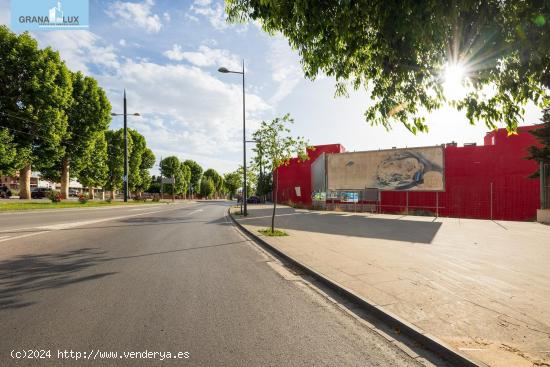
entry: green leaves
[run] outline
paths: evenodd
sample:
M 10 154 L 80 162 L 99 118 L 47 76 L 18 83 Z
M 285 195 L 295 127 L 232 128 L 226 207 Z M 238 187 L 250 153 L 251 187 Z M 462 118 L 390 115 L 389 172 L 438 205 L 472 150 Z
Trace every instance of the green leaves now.
M 511 132 L 522 119 L 523 107 L 528 101 L 533 101 L 542 107 L 549 102 L 546 91 L 550 86 L 550 33 L 547 28 L 550 17 L 550 3 L 546 1 L 524 1 L 476 0 L 452 1 L 328 1 L 322 2 L 283 0 L 226 0 L 226 10 L 231 21 L 255 20 L 260 22 L 265 31 L 271 33 L 281 32 L 300 55 L 305 76 L 311 79 L 322 73 L 336 78 L 336 95 L 346 95 L 348 88 L 368 90 L 373 101 L 364 112 L 367 122 L 390 128 L 393 122 L 400 122 L 413 133 L 427 131 L 425 116 L 449 102 L 442 88 L 445 64 L 462 63 L 468 71 L 464 83 L 469 86 L 469 94 L 450 104 L 465 114 L 471 124 L 482 121 L 491 129 L 503 121 Z
M 72 84 L 70 74 L 64 63 L 60 59 L 59 54 L 48 48 L 39 50 L 36 41 L 27 33 L 16 35 L 8 30 L 7 26 L 0 26 L 0 125 L 9 129 L 16 146 L 18 156 L 23 157 L 27 160 L 26 164 L 37 163 L 37 168 L 49 168 L 56 164 L 64 156 L 65 148 L 61 143 L 66 134 L 67 126 L 67 116 L 65 112 L 71 102 Z
M 550 163 L 550 108 L 545 108 L 543 111 L 543 116 L 541 120 L 543 124 L 540 128 L 536 129 L 530 131 L 530 133 L 536 137 L 540 145 L 541 146 L 532 146 L 528 148 L 529 154 L 528 159 L 532 159 L 538 162 L 546 163 Z M 538 177 L 539 172 L 537 171 L 534 175 L 534 177 Z
M 16 165 L 16 161 L 17 153 L 16 146 L 10 133 L 8 129 L 4 128 L 0 128 L 0 176 L 5 175 L 11 175 L 15 171 Z
M 278 117 L 269 122 L 262 121 L 259 129 L 252 135 L 257 144 L 258 153 L 261 149 L 261 156 L 256 156 L 267 167 L 273 172 L 280 166 L 288 164 L 289 160 L 296 156 L 303 160 L 309 159 L 306 150 L 308 146 L 306 141 L 300 137 L 295 138 L 289 135 L 290 130 L 286 125 L 295 122 L 288 113 L 281 118 Z
M 215 185 L 211 178 L 209 177 L 203 177 L 200 184 L 200 195 L 204 198 L 211 198 L 215 191 Z
M 170 156 L 161 160 L 160 164 L 160 168 L 161 174 L 165 177 L 171 178 L 175 178 L 175 185 L 165 184 L 165 192 L 172 194 L 182 194 L 186 193 L 188 189 L 191 176 L 191 171 L 189 167 L 182 162 L 175 156 Z
M 241 171 L 237 170 L 238 171 L 231 172 L 224 175 L 223 178 L 224 185 L 231 198 L 232 199 L 236 194 L 237 189 L 241 187 L 243 184 L 243 176 Z
M 196 162 L 192 160 L 186 160 L 182 163 L 189 167 L 191 173 L 190 184 L 192 188 L 196 191 L 199 189 L 199 185 L 202 175 L 203 170 L 201 166 Z

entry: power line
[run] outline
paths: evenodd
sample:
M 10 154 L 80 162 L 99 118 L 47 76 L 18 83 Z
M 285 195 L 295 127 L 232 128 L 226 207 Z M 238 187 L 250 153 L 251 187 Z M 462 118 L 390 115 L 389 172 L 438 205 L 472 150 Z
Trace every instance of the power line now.
M 36 124 L 39 122 L 27 119 L 5 112 L 0 112 L 2 115 L 17 119 L 34 124 Z M 37 134 L 30 133 L 15 129 L 7 127 L 7 126 L 0 125 L 1 126 L 8 129 L 22 133 L 33 136 L 36 135 L 40 136 L 44 138 L 48 138 L 46 136 Z M 71 133 L 72 136 L 80 137 L 84 139 L 90 139 L 90 137 L 88 136 L 80 135 L 82 134 Z M 63 145 L 64 144 L 75 146 L 76 144 L 65 141 L 64 141 Z

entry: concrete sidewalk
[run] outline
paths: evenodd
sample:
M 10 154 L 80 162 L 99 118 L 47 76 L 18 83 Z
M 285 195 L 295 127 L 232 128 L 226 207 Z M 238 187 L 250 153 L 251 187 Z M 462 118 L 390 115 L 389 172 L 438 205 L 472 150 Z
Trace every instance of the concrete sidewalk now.
M 311 211 L 280 207 L 277 212 L 276 227 L 287 232 L 289 237 L 263 237 L 257 230 L 269 227 L 271 207 L 263 205 L 250 205 L 248 218 L 235 215 L 236 219 L 250 231 L 281 251 L 376 305 L 442 340 L 459 351 L 491 366 L 550 366 L 550 227 L 536 223 L 405 216 Z

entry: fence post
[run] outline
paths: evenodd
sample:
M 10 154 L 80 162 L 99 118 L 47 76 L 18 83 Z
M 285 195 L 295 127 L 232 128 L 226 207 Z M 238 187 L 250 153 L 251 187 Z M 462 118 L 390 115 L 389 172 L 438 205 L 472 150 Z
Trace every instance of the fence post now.
M 539 171 L 540 181 L 540 209 L 546 209 L 547 198 L 546 197 L 547 194 L 546 185 L 548 185 L 546 181 L 547 176 L 546 174 L 545 165 L 541 160 L 540 165 Z
M 491 182 L 490 185 L 490 220 L 493 220 L 493 182 Z

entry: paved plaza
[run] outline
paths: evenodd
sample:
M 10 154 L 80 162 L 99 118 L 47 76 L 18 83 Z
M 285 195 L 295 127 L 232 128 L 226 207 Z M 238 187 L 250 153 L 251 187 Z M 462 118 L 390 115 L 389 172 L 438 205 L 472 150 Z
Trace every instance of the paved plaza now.
M 521 366 L 546 365 L 550 363 L 550 226 L 529 222 L 514 222 L 393 215 L 312 211 L 283 207 L 277 209 L 276 227 L 288 233 L 288 237 L 261 237 L 266 241 L 293 258 L 388 312 L 416 326 L 476 360 L 481 361 L 491 366 Z M 256 234 L 270 223 L 271 207 L 267 205 L 250 205 L 248 217 L 234 216 L 249 230 Z

